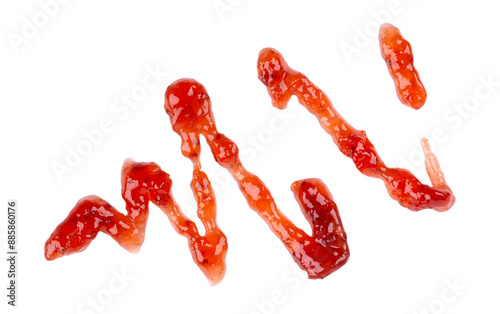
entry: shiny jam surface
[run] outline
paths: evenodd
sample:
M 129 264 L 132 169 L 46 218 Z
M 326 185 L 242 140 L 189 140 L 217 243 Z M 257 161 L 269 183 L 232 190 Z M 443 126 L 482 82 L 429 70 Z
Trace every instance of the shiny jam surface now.
M 382 57 L 386 63 L 387 67 L 395 85 L 397 95 L 401 103 L 414 109 L 420 109 L 425 103 L 427 96 L 426 91 L 418 73 L 413 63 L 413 52 L 410 44 L 402 35 L 399 29 L 389 23 L 385 23 L 381 25 L 379 32 L 379 44 Z
M 223 279 L 226 269 L 225 258 L 228 246 L 226 237 L 217 225 L 215 197 L 209 180 L 204 172 L 200 170 L 200 165 L 196 158 L 193 158 L 194 169 L 191 187 L 198 206 L 198 216 L 204 225 L 206 232 L 204 236 L 200 235 L 194 222 L 189 219 L 184 215 L 172 196 L 171 190 L 172 182 L 169 175 L 163 171 L 156 163 L 136 162 L 130 159 L 125 160 L 122 170 L 121 180 L 122 186 L 122 196 L 126 204 L 127 215 L 123 214 L 98 196 L 87 196 L 78 201 L 67 217 L 54 231 L 45 244 L 45 256 L 47 260 L 53 260 L 60 257 L 85 250 L 95 237 L 99 231 L 109 235 L 124 248 L 131 252 L 138 252 L 144 240 L 149 210 L 147 205 L 151 202 L 160 208 L 168 217 L 175 231 L 187 239 L 191 254 L 194 261 L 213 286 Z
M 63 222 L 54 231 L 45 244 L 45 258 L 51 260 L 85 250 L 100 231 L 109 235 L 124 248 L 131 252 L 138 252 L 144 240 L 150 201 L 166 214 L 177 233 L 186 238 L 194 261 L 213 286 L 223 279 L 226 269 L 225 258 L 228 246 L 226 237 L 216 223 L 216 207 L 214 191 L 206 174 L 201 170 L 200 153 L 200 134 L 205 138 L 217 163 L 229 171 L 237 183 L 248 204 L 267 224 L 273 233 L 280 239 L 295 261 L 313 279 L 324 278 L 344 265 L 348 260 L 350 255 L 345 233 L 337 207 L 329 190 L 321 180 L 312 178 L 292 182 L 291 189 L 312 230 L 311 236 L 294 225 L 278 208 L 269 190 L 261 179 L 245 169 L 239 158 L 238 146 L 224 134 L 218 132 L 212 111 L 210 98 L 203 85 L 192 79 L 181 79 L 171 84 L 166 90 L 164 107 L 169 117 L 173 130 L 181 137 L 181 153 L 193 163 L 193 175 L 191 186 L 198 208 L 197 214 L 206 229 L 205 235 L 200 235 L 194 222 L 185 216 L 175 201 L 171 192 L 172 182 L 169 175 L 153 162 L 136 162 L 131 159 L 125 160 L 121 175 L 122 196 L 126 205 L 126 214 L 121 213 L 100 197 L 93 195 L 80 199 Z M 446 211 L 455 203 L 455 197 L 447 184 L 436 157 L 431 151 L 427 140 L 423 139 L 421 144 L 425 154 L 426 169 L 433 186 L 424 185 L 408 171 L 400 168 L 390 168 L 385 165 L 364 132 L 354 128 L 337 113 L 327 96 L 304 75 L 290 68 L 279 52 L 271 48 L 265 48 L 260 52 L 257 65 L 259 78 L 265 85 L 275 107 L 285 109 L 291 97 L 295 95 L 303 106 L 316 117 L 324 130 L 330 134 L 334 142 L 343 154 L 352 159 L 359 171 L 365 175 L 383 180 L 390 196 L 403 206 L 414 211 L 431 208 L 437 211 Z M 425 101 L 425 92 L 412 63 L 411 48 L 394 29 L 384 24 L 381 30 L 381 43 L 382 53 L 394 78 L 401 101 L 417 110 Z
M 203 85 L 192 79 L 181 79 L 171 84 L 167 89 L 165 97 L 165 108 L 170 118 L 173 130 L 182 138 L 182 153 L 189 154 L 190 148 L 198 145 L 200 133 L 205 137 L 215 159 L 217 163 L 229 171 L 238 184 L 239 188 L 249 205 L 268 225 L 271 230 L 282 242 L 300 268 L 308 273 L 309 278 L 324 278 L 345 264 L 349 257 L 349 251 L 344 230 L 340 218 L 337 207 L 329 191 L 323 182 L 318 179 L 310 179 L 300 180 L 292 183 L 292 191 L 313 231 L 312 237 L 293 224 L 278 208 L 268 188 L 260 178 L 245 169 L 240 160 L 237 145 L 223 134 L 218 132 L 211 108 L 211 101 Z
M 272 48 L 264 48 L 259 54 L 257 67 L 259 80 L 266 86 L 273 105 L 280 109 L 285 109 L 291 97 L 295 95 L 300 103 L 311 113 L 315 115 L 323 129 L 330 134 L 334 142 L 343 154 L 352 159 L 359 171 L 368 176 L 382 179 L 391 197 L 399 202 L 402 206 L 414 211 L 431 208 L 437 211 L 446 211 L 454 204 L 455 198 L 451 190 L 447 185 L 436 157 L 430 150 L 427 140 L 423 139 L 422 144 L 426 158 L 426 169 L 433 185 L 432 187 L 421 183 L 415 176 L 405 169 L 387 167 L 381 159 L 365 132 L 355 129 L 336 111 L 326 94 L 309 80 L 305 75 L 290 68 L 280 53 Z
M 122 214 L 98 196 L 88 196 L 79 200 L 68 216 L 54 231 L 45 244 L 45 258 L 51 260 L 85 250 L 99 231 L 108 234 L 123 247 L 131 252 L 137 252 L 144 241 L 149 201 L 159 207 L 168 217 L 175 230 L 187 239 L 193 260 L 214 286 L 221 281 L 225 273 L 225 258 L 228 246 L 226 237 L 217 225 L 215 196 L 209 180 L 201 169 L 200 156 L 200 134 L 206 138 L 216 162 L 231 172 L 251 208 L 264 219 L 272 231 L 282 242 L 300 267 L 307 272 L 310 278 L 324 278 L 344 265 L 349 257 L 346 235 L 333 197 L 320 179 L 306 179 L 292 183 L 292 191 L 313 231 L 311 236 L 293 224 L 278 208 L 269 190 L 259 178 L 245 169 L 240 161 L 236 144 L 224 135 L 218 132 L 212 112 L 210 99 L 204 87 L 193 79 L 182 79 L 170 84 L 165 95 L 165 109 L 170 119 L 174 131 L 181 137 L 181 153 L 193 162 L 193 176 L 191 187 L 198 205 L 198 215 L 207 232 L 203 237 L 199 234 L 196 225 L 183 214 L 173 197 L 171 192 L 172 180 L 156 163 L 139 163 L 127 158 L 122 169 L 122 196 L 125 201 L 127 214 Z

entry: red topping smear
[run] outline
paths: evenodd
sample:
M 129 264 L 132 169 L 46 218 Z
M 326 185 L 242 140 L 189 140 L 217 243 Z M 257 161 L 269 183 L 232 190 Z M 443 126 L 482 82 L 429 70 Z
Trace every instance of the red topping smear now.
M 299 102 L 310 112 L 317 117 L 318 121 L 325 131 L 331 135 L 334 142 L 342 153 L 353 160 L 358 170 L 368 176 L 382 179 L 391 197 L 396 200 L 403 206 L 411 210 L 416 211 L 428 208 L 432 208 L 437 211 L 447 211 L 455 203 L 455 198 L 451 190 L 446 183 L 436 158 L 431 152 L 425 139 L 423 141 L 424 151 L 426 155 L 426 167 L 432 183 L 433 187 L 421 183 L 415 176 L 405 169 L 395 168 L 388 168 L 381 159 L 364 131 L 360 131 L 351 126 L 334 108 L 328 97 L 303 74 L 290 68 L 282 56 L 277 50 L 270 48 L 265 48 L 259 53 L 258 64 L 258 73 L 260 81 L 266 86 L 274 107 L 284 110 L 293 94 L 297 97 Z
M 238 148 L 235 143 L 225 136 L 217 131 L 215 120 L 211 108 L 211 102 L 208 94 L 203 85 L 193 79 L 181 79 L 171 84 L 167 89 L 165 97 L 165 108 L 170 118 L 173 130 L 179 134 L 182 140 L 182 150 L 188 154 L 189 148 L 199 143 L 199 134 L 205 137 L 217 163 L 228 170 L 237 182 L 250 207 L 259 214 L 273 232 L 282 242 L 300 267 L 308 273 L 309 279 L 323 278 L 343 266 L 348 261 L 349 251 L 345 234 L 336 204 L 324 183 L 318 179 L 308 179 L 296 181 L 292 185 L 292 190 L 305 216 L 312 228 L 312 237 L 291 222 L 278 208 L 268 188 L 259 178 L 245 169 L 239 159 Z
M 413 55 L 410 43 L 404 39 L 398 28 L 388 23 L 381 24 L 379 35 L 379 41 L 381 54 L 387 65 L 387 67 L 396 87 L 396 92 L 401 103 L 414 109 L 420 109 L 425 103 L 427 96 L 426 91 L 421 81 L 418 73 L 413 63 Z
M 126 204 L 127 215 L 121 213 L 108 203 L 99 197 L 94 195 L 85 197 L 79 200 L 68 216 L 54 231 L 45 244 L 45 256 L 47 260 L 53 260 L 60 257 L 85 250 L 100 231 L 109 235 L 124 248 L 131 252 L 138 252 L 144 240 L 149 210 L 148 205 L 150 201 L 160 208 L 167 216 L 177 233 L 186 237 L 193 259 L 212 285 L 219 283 L 224 276 L 226 268 L 225 259 L 227 248 L 227 239 L 216 223 L 216 206 L 214 193 L 209 180 L 204 172 L 200 170 L 199 155 L 199 145 L 194 145 L 190 155 L 194 167 L 191 187 L 198 206 L 197 214 L 203 224 L 206 231 L 204 236 L 200 235 L 194 222 L 189 219 L 184 215 L 172 196 L 171 190 L 172 182 L 169 175 L 163 171 L 156 163 L 138 163 L 130 159 L 125 160 L 121 174 L 122 196 Z

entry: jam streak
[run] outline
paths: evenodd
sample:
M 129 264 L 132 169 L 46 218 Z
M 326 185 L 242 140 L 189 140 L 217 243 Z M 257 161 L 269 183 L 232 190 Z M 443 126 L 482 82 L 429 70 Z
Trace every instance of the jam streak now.
M 309 278 L 323 278 L 338 269 L 346 263 L 349 257 L 349 251 L 345 234 L 336 204 L 324 183 L 318 179 L 307 179 L 294 182 L 291 187 L 304 215 L 310 224 L 313 232 L 311 236 L 295 226 L 278 208 L 268 188 L 259 178 L 245 169 L 240 161 L 237 145 L 223 134 L 218 132 L 212 112 L 210 99 L 203 85 L 193 79 L 181 79 L 171 84 L 167 89 L 165 96 L 165 109 L 169 117 L 174 131 L 180 135 L 182 141 L 181 148 L 186 157 L 196 152 L 191 148 L 199 145 L 199 134 L 205 137 L 217 163 L 228 170 L 232 175 L 251 208 L 259 214 L 266 222 L 272 231 L 282 242 L 290 253 L 297 264 L 308 273 Z
M 379 32 L 379 42 L 381 54 L 387 65 L 387 67 L 396 87 L 396 92 L 401 103 L 414 109 L 420 109 L 425 103 L 427 96 L 425 88 L 413 63 L 413 53 L 410 43 L 404 39 L 398 28 L 388 23 L 381 24 Z
M 138 252 L 144 240 L 147 221 L 149 212 L 148 207 L 149 200 L 160 208 L 167 216 L 177 233 L 187 238 L 192 257 L 194 261 L 205 275 L 212 285 L 219 283 L 224 276 L 226 267 L 225 260 L 227 249 L 227 238 L 216 224 L 216 206 L 214 193 L 209 180 L 204 172 L 200 170 L 200 163 L 198 157 L 192 157 L 194 169 L 191 187 L 198 206 L 197 214 L 203 224 L 206 231 L 204 236 L 200 235 L 194 222 L 189 219 L 184 215 L 172 196 L 171 190 L 172 182 L 169 175 L 163 171 L 156 163 L 138 163 L 130 159 L 125 160 L 122 170 L 121 182 L 122 186 L 122 196 L 126 204 L 127 215 L 122 214 L 107 202 L 97 196 L 88 196 L 79 200 L 68 216 L 54 231 L 45 244 L 45 256 L 47 260 L 53 260 L 60 257 L 85 250 L 96 236 L 99 231 L 109 235 L 124 248 L 131 252 Z
M 323 129 L 332 136 L 333 141 L 344 155 L 352 159 L 360 172 L 368 176 L 382 179 L 391 197 L 396 200 L 403 206 L 411 210 L 416 211 L 428 208 L 432 208 L 437 211 L 447 211 L 455 203 L 455 198 L 451 190 L 446 183 L 436 158 L 431 152 L 426 140 L 422 142 L 426 156 L 426 167 L 432 183 L 433 187 L 421 183 L 415 176 L 405 169 L 387 167 L 381 159 L 364 131 L 360 131 L 351 126 L 334 108 L 328 97 L 303 74 L 290 68 L 282 56 L 277 50 L 270 48 L 264 48 L 259 55 L 257 67 L 259 80 L 266 86 L 274 107 L 281 109 L 285 109 L 290 99 L 293 95 L 297 96 L 299 102 L 311 113 L 316 116 Z

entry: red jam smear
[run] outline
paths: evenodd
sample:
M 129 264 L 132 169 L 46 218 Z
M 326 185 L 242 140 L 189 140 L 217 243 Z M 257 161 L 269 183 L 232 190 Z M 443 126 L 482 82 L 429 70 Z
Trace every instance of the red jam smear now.
M 209 180 L 204 172 L 200 170 L 200 163 L 194 158 L 193 178 L 191 183 L 191 187 L 198 205 L 198 215 L 205 228 L 206 232 L 203 236 L 199 234 L 195 223 L 185 216 L 175 201 L 171 192 L 172 182 L 169 175 L 165 172 L 154 162 L 136 162 L 131 159 L 125 160 L 121 173 L 122 196 L 126 204 L 127 215 L 121 213 L 107 202 L 95 195 L 85 197 L 78 201 L 67 217 L 54 231 L 46 242 L 45 247 L 45 256 L 47 260 L 53 260 L 66 255 L 80 252 L 86 249 L 99 232 L 110 235 L 119 245 L 131 252 L 138 252 L 145 238 L 145 230 L 149 212 L 148 205 L 150 201 L 157 206 L 166 214 L 175 230 L 187 239 L 191 254 L 194 261 L 213 286 L 223 279 L 226 269 L 225 258 L 228 246 L 226 237 L 216 224 L 216 206 L 214 193 Z
M 387 65 L 387 67 L 396 87 L 396 92 L 399 99 L 403 104 L 417 110 L 421 108 L 426 103 L 427 94 L 419 75 L 413 63 L 414 57 L 410 43 L 403 37 L 399 29 L 389 23 L 385 23 L 381 25 L 379 32 L 379 41 L 381 54 Z
M 139 163 L 128 158 L 124 163 L 121 176 L 122 196 L 126 204 L 127 214 L 123 214 L 98 196 L 87 196 L 78 201 L 67 217 L 54 231 L 45 243 L 45 258 L 51 260 L 85 250 L 100 231 L 109 235 L 124 248 L 131 252 L 138 252 L 144 240 L 150 201 L 166 214 L 177 233 L 186 237 L 194 261 L 213 285 L 219 283 L 224 276 L 226 268 L 227 239 L 216 223 L 216 211 L 215 196 L 209 180 L 201 169 L 200 156 L 200 133 L 205 137 L 217 162 L 232 173 L 249 204 L 267 223 L 273 232 L 278 236 L 299 266 L 308 273 L 310 278 L 324 278 L 345 264 L 349 257 L 349 250 L 337 207 L 328 189 L 320 179 L 306 179 L 292 183 L 292 191 L 312 229 L 312 237 L 296 226 L 277 208 L 269 190 L 259 178 L 246 170 L 240 162 L 236 144 L 217 131 L 208 94 L 203 86 L 195 80 L 181 79 L 168 86 L 165 97 L 165 108 L 170 118 L 173 130 L 181 136 L 181 152 L 193 162 L 193 176 L 191 187 L 198 206 L 198 215 L 206 231 L 204 236 L 200 235 L 194 222 L 185 216 L 171 194 L 172 180 L 156 163 Z
M 210 97 L 202 84 L 192 79 L 181 79 L 168 86 L 165 96 L 165 109 L 170 118 L 173 130 L 181 136 L 183 153 L 189 155 L 192 147 L 198 145 L 200 134 L 204 136 L 218 164 L 228 170 L 236 181 L 248 204 L 268 225 L 271 230 L 282 242 L 300 268 L 307 272 L 311 279 L 324 278 L 344 265 L 349 257 L 349 250 L 346 239 L 346 235 L 334 200 L 324 183 L 318 179 L 308 179 L 297 181 L 292 184 L 292 191 L 313 231 L 311 236 L 293 224 L 278 208 L 269 190 L 260 178 L 245 169 L 240 160 L 237 145 L 223 134 L 218 132 L 212 111 Z
M 355 129 L 336 111 L 327 95 L 315 85 L 303 74 L 290 68 L 280 53 L 272 48 L 264 48 L 259 54 L 257 67 L 259 80 L 266 86 L 274 107 L 281 109 L 285 109 L 291 97 L 295 95 L 300 103 L 311 113 L 316 116 L 320 124 L 327 133 L 331 135 L 334 142 L 343 154 L 352 159 L 359 171 L 365 175 L 383 180 L 389 195 L 403 206 L 413 211 L 417 211 L 427 208 L 432 208 L 437 211 L 446 211 L 454 204 L 455 198 L 445 180 L 436 158 L 427 146 L 424 150 L 426 154 L 426 167 L 432 183 L 433 187 L 421 183 L 415 176 L 405 169 L 387 167 L 384 163 L 367 137 L 365 132 Z

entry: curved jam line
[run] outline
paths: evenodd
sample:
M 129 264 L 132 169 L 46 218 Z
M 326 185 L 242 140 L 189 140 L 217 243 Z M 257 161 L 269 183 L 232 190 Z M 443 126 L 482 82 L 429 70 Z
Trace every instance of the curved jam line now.
M 198 207 L 197 213 L 207 232 L 201 237 L 194 223 L 183 214 L 173 197 L 171 192 L 172 180 L 156 163 L 138 163 L 128 158 L 124 163 L 121 178 L 123 200 L 126 204 L 127 214 L 122 214 L 107 202 L 97 196 L 88 196 L 79 200 L 67 217 L 54 231 L 45 244 L 45 258 L 51 260 L 85 250 L 100 231 L 109 235 L 124 248 L 131 252 L 137 252 L 143 243 L 149 210 L 148 205 L 150 200 L 167 215 L 176 232 L 187 238 L 193 260 L 207 277 L 211 284 L 217 284 L 224 277 L 226 266 L 227 239 L 216 223 L 216 209 L 214 192 L 206 175 L 200 168 L 200 133 L 205 137 L 217 162 L 232 173 L 251 208 L 259 214 L 283 243 L 298 265 L 307 272 L 310 278 L 324 278 L 345 264 L 350 256 L 344 231 L 337 207 L 326 185 L 320 179 L 306 179 L 292 183 L 292 191 L 313 231 L 311 236 L 295 226 L 277 207 L 269 190 L 259 178 L 246 170 L 240 162 L 236 144 L 217 131 L 211 108 L 210 99 L 204 87 L 194 80 L 183 79 L 170 84 L 166 93 L 165 108 L 170 118 L 173 130 L 179 134 L 182 140 L 181 152 L 193 162 L 193 178 L 191 185 Z
M 352 159 L 359 171 L 368 176 L 382 179 L 391 197 L 399 202 L 402 206 L 414 211 L 431 208 L 437 211 L 447 211 L 455 203 L 455 198 L 445 180 L 436 158 L 431 152 L 427 141 L 423 139 L 422 144 L 426 158 L 426 169 L 434 187 L 423 184 L 412 174 L 408 170 L 397 168 L 390 168 L 386 166 L 367 137 L 365 132 L 355 129 L 336 111 L 326 94 L 301 73 L 290 68 L 282 56 L 277 50 L 270 48 L 263 48 L 259 54 L 257 66 L 259 80 L 266 86 L 274 107 L 281 109 L 285 109 L 291 97 L 295 95 L 300 103 L 311 113 L 315 115 L 323 129 L 331 136 L 334 142 L 343 154 Z
M 212 111 L 210 98 L 203 85 L 192 79 L 181 79 L 171 84 L 167 89 L 165 96 L 165 109 L 170 119 L 173 129 L 182 139 L 181 147 L 184 154 L 189 156 L 194 153 L 192 147 L 198 145 L 200 134 L 204 136 L 217 163 L 229 171 L 237 182 L 240 190 L 246 199 L 249 205 L 268 225 L 271 230 L 282 242 L 300 268 L 308 273 L 309 278 L 323 278 L 338 269 L 346 263 L 349 257 L 349 251 L 346 239 L 346 235 L 335 203 L 325 184 L 320 179 L 308 179 L 296 181 L 292 185 L 292 191 L 313 231 L 311 237 L 296 226 L 279 210 L 269 190 L 259 178 L 244 168 L 240 160 L 237 145 L 223 134 L 218 132 Z
M 394 82 L 398 98 L 403 104 L 417 110 L 421 108 L 426 103 L 427 94 L 418 72 L 413 63 L 414 58 L 410 43 L 404 38 L 398 28 L 388 23 L 381 24 L 379 32 L 379 44 L 382 57 L 386 63 L 390 74 Z
M 107 202 L 95 195 L 85 197 L 80 199 L 64 221 L 53 232 L 45 244 L 45 256 L 47 260 L 53 260 L 66 255 L 80 252 L 86 249 L 100 231 L 109 235 L 121 246 L 131 252 L 138 252 L 144 240 L 147 221 L 149 212 L 148 205 L 150 201 L 157 206 L 166 214 L 177 233 L 187 238 L 191 254 L 194 261 L 213 286 L 223 279 L 226 269 L 225 258 L 228 246 L 226 237 L 216 224 L 216 206 L 214 193 L 209 180 L 204 172 L 200 170 L 200 165 L 197 158 L 193 158 L 194 167 L 191 188 L 198 206 L 197 214 L 203 224 L 206 231 L 204 236 L 200 235 L 194 222 L 189 219 L 184 215 L 172 196 L 171 190 L 172 182 L 169 175 L 163 171 L 156 163 L 138 163 L 130 159 L 125 160 L 121 174 L 122 196 L 126 204 L 127 215 L 122 214 Z

